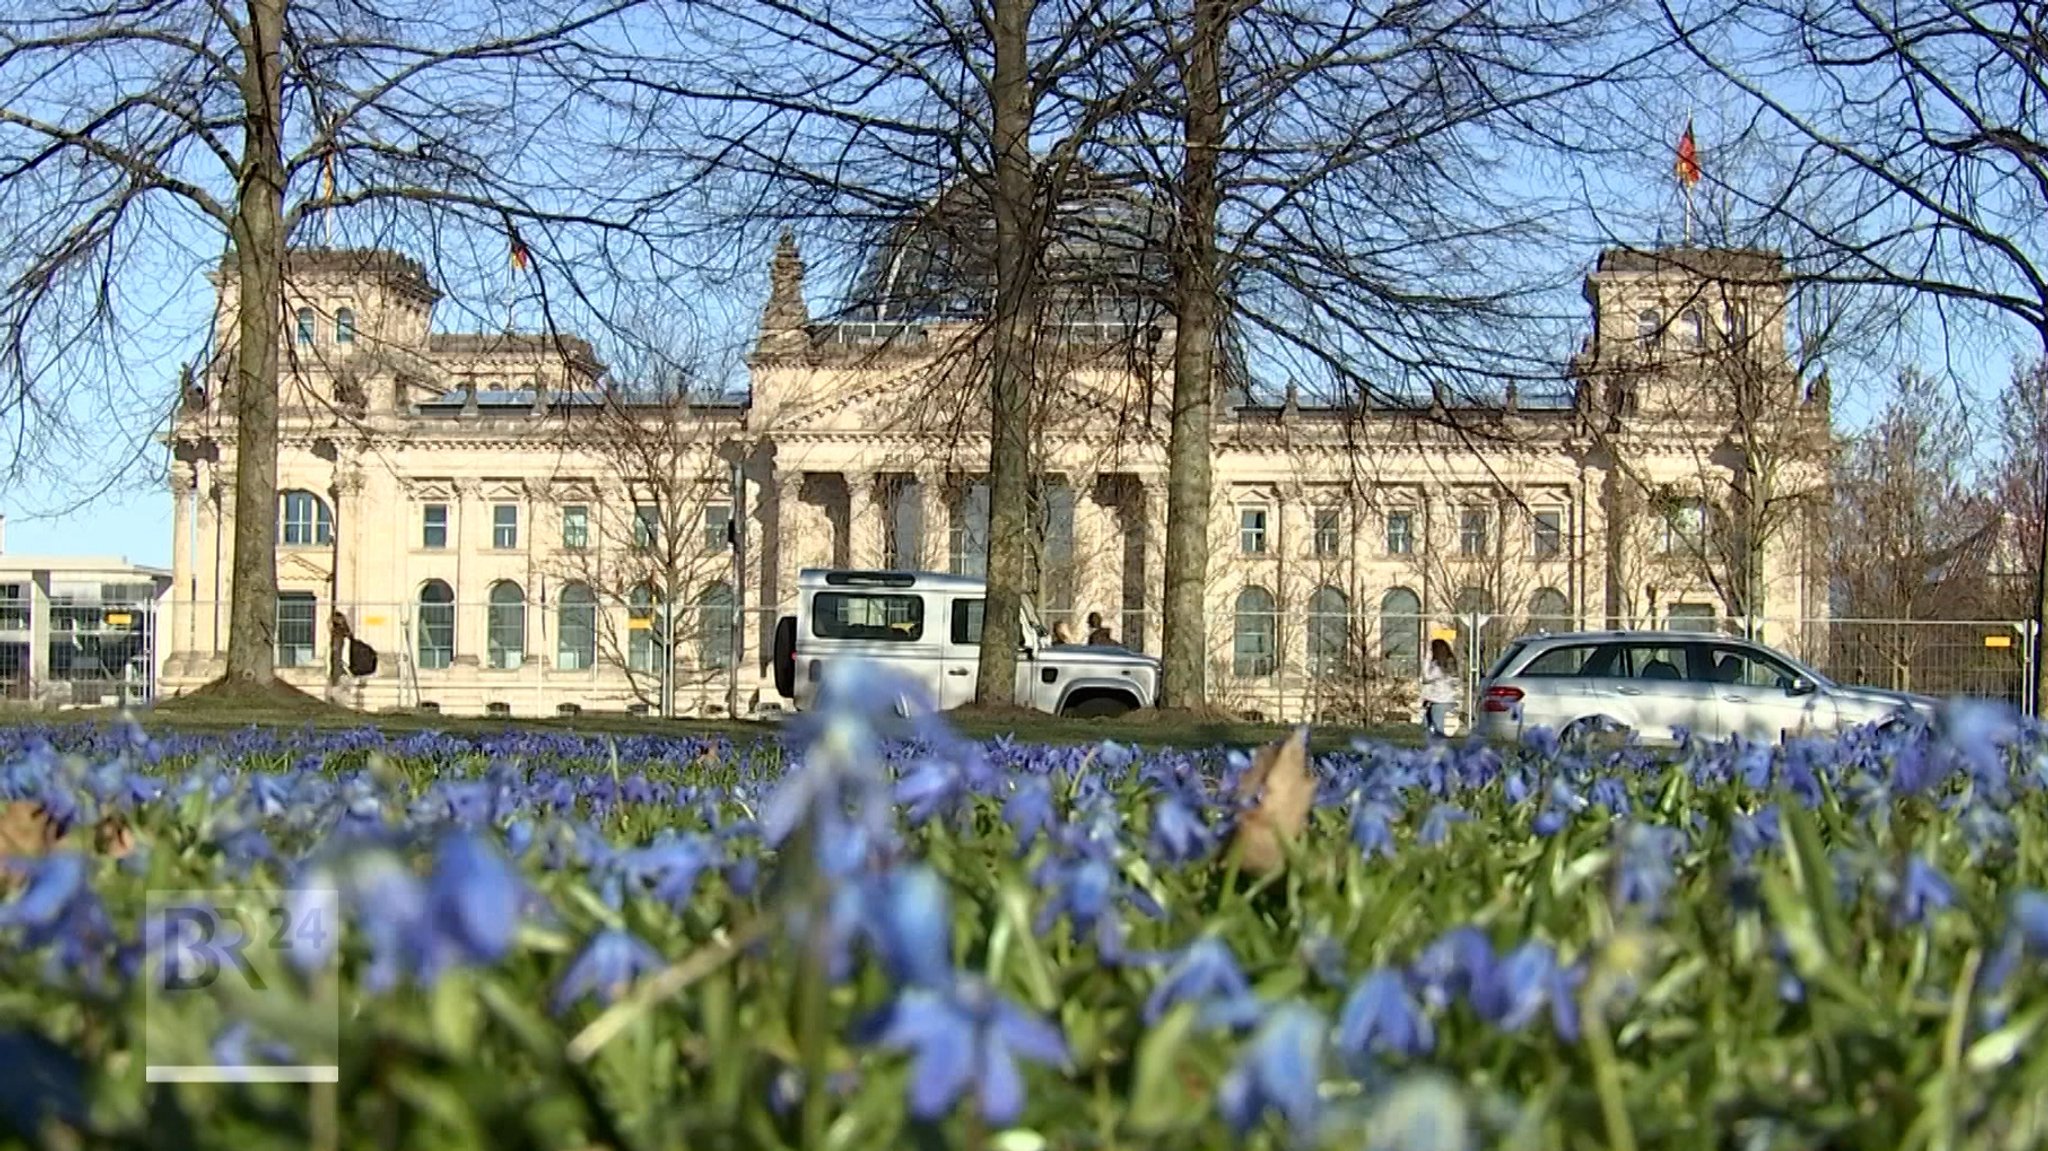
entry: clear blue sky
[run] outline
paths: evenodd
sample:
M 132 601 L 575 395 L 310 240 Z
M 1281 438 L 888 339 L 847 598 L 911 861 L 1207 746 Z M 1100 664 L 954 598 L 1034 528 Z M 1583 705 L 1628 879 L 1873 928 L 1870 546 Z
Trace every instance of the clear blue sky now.
M 153 250 L 136 252 L 121 283 L 123 311 L 132 325 L 119 342 L 123 351 L 93 366 L 105 385 L 71 403 L 75 437 L 56 450 L 68 466 L 11 489 L 0 485 L 0 513 L 7 517 L 5 547 L 9 553 L 122 555 L 136 562 L 169 566 L 173 507 L 163 479 L 163 450 L 154 440 L 172 401 L 179 366 L 201 350 L 210 316 L 212 290 L 202 273 L 218 256 L 219 244 L 200 227 L 152 229 Z M 1680 216 L 1668 165 L 1683 116 L 1658 107 L 1613 127 L 1641 138 L 1638 162 L 1575 174 L 1585 201 L 1603 206 L 1564 229 L 1579 237 L 1562 258 L 1589 265 L 1606 235 L 1639 244 L 1677 235 Z M 1952 371 L 1966 391 L 1983 400 L 2002 386 L 2021 347 L 1996 320 L 1961 314 L 1945 334 L 1924 315 L 1899 332 L 1893 347 L 1871 350 L 1870 361 L 1837 374 L 1838 424 L 1855 427 L 1869 417 L 1876 378 L 1908 363 Z M 755 282 L 699 292 L 699 298 L 717 302 L 696 324 L 717 342 L 729 343 L 739 327 L 751 328 L 766 276 Z M 1711 185 L 1716 175 L 1719 115 L 1712 101 L 1701 101 L 1694 114 Z M 437 315 L 441 327 L 475 328 L 479 300 L 445 301 Z M 1514 179 L 1532 186 L 1556 182 L 1560 174 L 1532 163 Z M 1583 306 L 1566 293 L 1558 300 L 1562 315 L 1583 314 Z M 545 257 L 546 242 L 529 240 Z

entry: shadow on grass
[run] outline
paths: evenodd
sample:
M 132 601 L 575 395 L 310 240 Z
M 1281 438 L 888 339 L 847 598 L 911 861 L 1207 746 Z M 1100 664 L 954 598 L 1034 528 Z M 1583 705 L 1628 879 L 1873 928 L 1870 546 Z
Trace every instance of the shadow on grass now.
M 358 712 L 306 697 L 252 701 L 197 698 L 174 700 L 132 714 L 146 730 L 220 734 L 246 728 L 335 730 L 372 726 L 391 734 L 432 732 L 478 737 L 510 731 L 549 731 L 591 736 L 725 737 L 738 744 L 775 740 L 780 724 L 776 720 L 673 719 L 606 713 L 548 719 L 449 716 L 420 712 Z M 978 714 L 972 709 L 948 714 L 949 722 L 963 735 L 981 741 L 1007 735 L 1022 743 L 1077 744 L 1109 740 L 1146 747 L 1206 748 L 1255 746 L 1277 740 L 1294 731 L 1294 725 L 1246 722 L 1225 716 L 1147 712 L 1117 718 L 1073 719 L 1020 710 Z M 1321 753 L 1345 750 L 1359 737 L 1411 746 L 1420 742 L 1420 730 L 1412 724 L 1364 728 L 1319 726 L 1311 732 L 1311 750 Z M 111 707 L 58 712 L 0 709 L 0 724 L 111 723 L 122 713 Z

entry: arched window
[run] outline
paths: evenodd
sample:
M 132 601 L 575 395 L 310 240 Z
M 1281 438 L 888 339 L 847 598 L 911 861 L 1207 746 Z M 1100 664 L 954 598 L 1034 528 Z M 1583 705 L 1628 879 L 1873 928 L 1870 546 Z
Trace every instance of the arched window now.
M 1309 601 L 1307 634 L 1308 664 L 1311 674 L 1330 675 L 1339 674 L 1349 670 L 1350 636 L 1350 610 L 1348 598 L 1340 589 L 1326 586 L 1314 591 Z
M 287 546 L 324 546 L 332 543 L 332 515 L 327 503 L 314 493 L 302 490 L 288 490 L 280 493 L 280 515 L 279 536 L 281 543 Z
M 1561 591 L 1553 588 L 1541 588 L 1531 596 L 1529 608 L 1529 631 L 1534 632 L 1561 632 L 1570 630 L 1572 626 L 1571 609 L 1568 599 Z
M 1689 309 L 1682 315 L 1681 326 L 1686 346 L 1695 349 L 1703 348 L 1705 344 L 1705 323 L 1703 313 L 1697 309 Z
M 1403 588 L 1394 588 L 1383 594 L 1380 611 L 1381 651 L 1383 659 L 1394 674 L 1417 675 L 1420 671 L 1421 632 L 1422 628 L 1421 602 L 1416 592 Z
M 455 646 L 455 597 L 449 585 L 439 580 L 430 580 L 421 587 L 418 598 L 417 643 L 418 666 L 423 669 L 445 669 L 451 665 Z
M 562 670 L 588 670 L 594 667 L 596 654 L 596 599 L 589 587 L 581 583 L 570 583 L 561 590 L 558 603 L 558 648 L 556 666 Z
M 1663 322 L 1661 314 L 1655 309 L 1644 309 L 1636 315 L 1636 340 L 1644 346 L 1655 346 L 1660 336 Z
M 300 307 L 296 313 L 296 337 L 298 345 L 309 348 L 315 343 L 317 335 L 317 317 L 312 307 Z
M 355 316 L 352 309 L 344 307 L 337 310 L 335 314 L 335 339 L 337 344 L 351 344 L 355 342 L 356 332 Z
M 660 670 L 659 652 L 661 640 L 656 621 L 658 598 L 649 585 L 641 584 L 632 589 L 628 597 L 629 620 L 628 669 L 635 672 L 656 673 Z
M 1268 677 L 1275 671 L 1277 642 L 1277 615 L 1274 596 L 1263 588 L 1252 586 L 1244 589 L 1237 598 L 1234 621 L 1234 647 L 1233 669 L 1235 675 L 1242 678 Z
M 706 669 L 727 669 L 734 665 L 733 625 L 735 608 L 734 594 L 729 584 L 721 581 L 709 585 L 698 598 L 699 647 L 699 666 Z
M 526 613 L 523 589 L 514 581 L 500 581 L 490 587 L 487 608 L 487 653 L 489 667 L 496 669 L 515 670 L 523 665 Z

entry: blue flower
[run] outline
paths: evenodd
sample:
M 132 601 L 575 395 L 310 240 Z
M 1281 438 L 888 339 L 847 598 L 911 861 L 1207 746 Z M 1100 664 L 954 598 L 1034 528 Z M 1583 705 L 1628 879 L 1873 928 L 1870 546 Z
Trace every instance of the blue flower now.
M 878 894 L 879 940 L 884 962 L 893 980 L 900 986 L 944 987 L 952 980 L 951 912 L 946 882 L 932 869 L 920 866 L 902 869 L 881 880 Z
M 1622 830 L 1620 847 L 1615 863 L 1615 899 L 1622 906 L 1641 906 L 1654 914 L 1662 908 L 1665 897 L 1677 881 L 1672 859 L 1681 843 L 1681 835 L 1676 829 L 1640 824 L 1629 824 Z
M 1908 858 L 1894 903 L 1893 913 L 1896 921 L 1902 925 L 1920 926 L 1924 924 L 1932 913 L 1952 907 L 1954 900 L 1954 888 L 1935 868 L 1918 855 Z
M 594 996 L 603 1004 L 610 1004 L 623 994 L 633 981 L 662 966 L 662 958 L 654 949 L 627 931 L 609 928 L 594 935 L 566 972 L 553 997 L 553 1009 L 560 1014 L 587 997 Z
M 1179 865 L 1195 861 L 1207 855 L 1213 847 L 1211 828 L 1178 796 L 1168 794 L 1153 809 L 1149 840 L 1152 855 L 1163 862 Z
M 1476 928 L 1467 926 L 1454 929 L 1427 945 L 1414 961 L 1411 972 L 1427 1005 L 1439 1009 L 1446 1007 L 1455 999 L 1468 995 L 1473 987 L 1487 976 L 1493 962 L 1492 946 L 1485 934 Z
M 1488 1024 L 1507 1032 L 1518 1032 L 1532 1022 L 1548 1001 L 1556 965 L 1555 957 L 1549 946 L 1537 941 L 1528 941 L 1518 946 L 1488 968 L 1472 989 L 1471 1004 L 1476 1014 Z
M 501 853 L 472 834 L 463 831 L 444 840 L 437 851 L 429 883 L 429 897 L 435 913 L 435 927 L 450 942 L 461 959 L 475 963 L 495 963 L 509 954 L 517 933 L 524 892 L 521 879 Z
M 1320 1086 L 1327 1024 L 1311 1007 L 1291 1001 L 1275 1009 L 1257 1031 L 1219 1087 L 1218 1106 L 1227 1123 L 1240 1138 L 1249 1133 L 1269 1110 L 1278 1114 L 1296 1139 L 1308 1139 L 1315 1133 L 1320 1113 Z
M 2029 890 L 2018 893 L 2012 900 L 2010 918 L 2013 930 L 2031 952 L 2041 956 L 2048 956 L 2048 892 Z
M 1023 1110 L 1025 1095 L 1018 1060 L 1064 1069 L 1068 1061 L 1066 1045 L 1056 1026 L 1009 1003 L 981 981 L 969 978 L 944 991 L 918 987 L 904 992 L 880 1019 L 875 1041 L 886 1048 L 913 1053 L 908 1102 L 913 1117 L 932 1121 L 949 1113 L 964 1094 L 973 1088 L 980 1116 L 993 1127 L 1006 1127 L 1016 1122 Z
M 1054 824 L 1055 817 L 1052 790 L 1047 780 L 1039 776 L 1026 776 L 1015 781 L 1013 790 L 1003 806 L 1003 819 L 1011 828 L 1021 849 L 1027 849 Z
M 61 918 L 76 900 L 85 894 L 86 865 L 83 856 L 70 852 L 57 852 L 44 857 L 27 867 L 29 876 L 26 888 L 18 897 L 0 908 L 0 929 L 14 927 L 33 932 L 49 928 Z
M 685 908 L 694 896 L 701 874 L 717 864 L 717 852 L 710 842 L 699 837 L 683 835 L 620 853 L 612 861 L 625 883 L 636 889 L 649 889 L 654 896 L 676 911 Z
M 1439 846 L 1448 838 L 1450 825 L 1469 821 L 1469 815 L 1453 805 L 1439 804 L 1432 807 L 1425 817 L 1418 834 L 1418 842 L 1425 846 Z
M 1341 1007 L 1335 1038 L 1336 1048 L 1356 1065 L 1369 1052 L 1376 1051 L 1411 1058 L 1429 1053 L 1434 1045 L 1433 1025 L 1412 997 L 1406 983 L 1399 973 L 1382 968 L 1370 973 L 1360 980 Z
M 1395 854 L 1395 845 L 1392 825 L 1398 814 L 1392 807 L 1376 800 L 1354 801 L 1350 829 L 1351 841 L 1369 858 L 1376 854 L 1391 859 Z
M 1227 943 L 1215 935 L 1204 935 L 1186 948 L 1149 995 L 1143 1010 L 1143 1019 L 1147 1026 L 1155 1026 L 1168 1012 L 1181 1003 L 1207 1004 L 1216 1000 L 1224 1006 L 1224 1015 L 1235 1014 L 1230 1010 L 1237 1001 L 1251 999 L 1249 984 Z

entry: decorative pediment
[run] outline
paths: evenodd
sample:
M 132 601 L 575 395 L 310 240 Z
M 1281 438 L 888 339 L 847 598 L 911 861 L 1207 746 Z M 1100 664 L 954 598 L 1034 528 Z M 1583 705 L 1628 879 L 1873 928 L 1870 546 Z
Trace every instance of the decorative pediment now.
M 443 478 L 414 478 L 406 481 L 405 486 L 408 497 L 417 502 L 436 502 L 452 500 L 458 493 L 453 479 Z
M 512 478 L 486 478 L 478 482 L 480 497 L 488 502 L 517 502 L 524 499 L 528 494 L 526 481 Z

